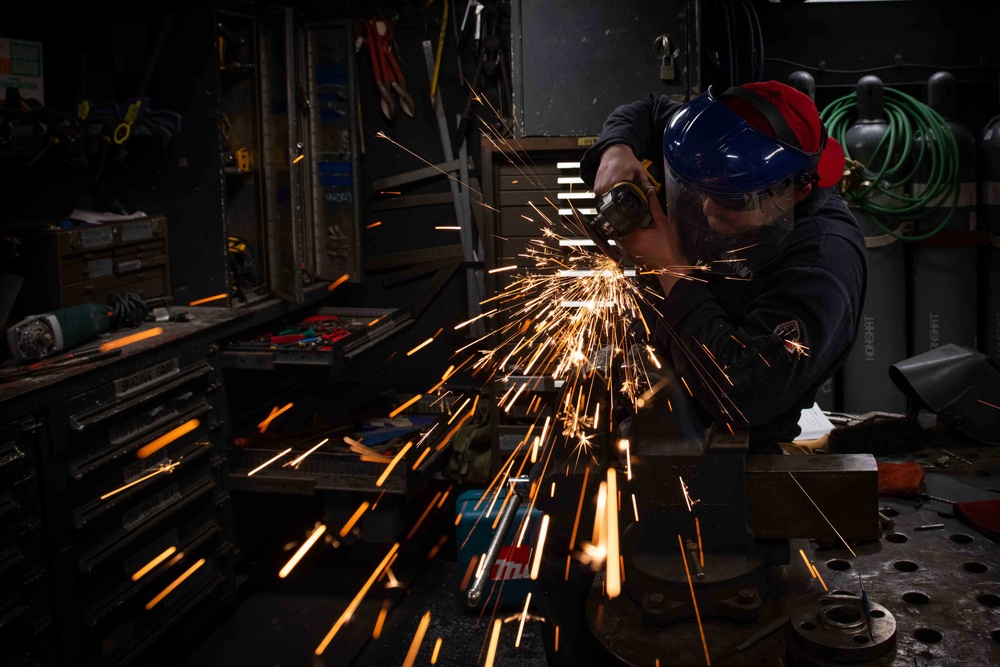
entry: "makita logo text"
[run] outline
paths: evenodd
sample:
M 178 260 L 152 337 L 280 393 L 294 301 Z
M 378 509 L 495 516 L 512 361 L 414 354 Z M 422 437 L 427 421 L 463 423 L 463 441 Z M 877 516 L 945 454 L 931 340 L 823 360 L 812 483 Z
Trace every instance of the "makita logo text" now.
M 934 313 L 929 313 L 929 348 L 933 349 L 939 347 L 940 343 L 940 339 L 939 316 Z
M 863 336 L 865 361 L 875 361 L 875 321 L 873 317 L 865 316 L 863 324 L 863 328 L 864 338 Z
M 517 547 L 505 546 L 501 550 L 490 574 L 491 580 L 502 580 L 525 579 L 530 578 L 529 558 L 530 554 L 530 548 L 526 546 Z

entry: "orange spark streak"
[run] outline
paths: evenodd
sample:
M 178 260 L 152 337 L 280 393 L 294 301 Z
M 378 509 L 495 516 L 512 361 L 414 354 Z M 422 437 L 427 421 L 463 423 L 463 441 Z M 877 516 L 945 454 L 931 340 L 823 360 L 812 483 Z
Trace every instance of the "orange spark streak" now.
M 850 546 L 817 505 L 795 477 L 790 471 L 786 471 L 814 507 L 821 515 L 830 527 L 834 531 L 851 554 L 856 558 L 858 557 Z
M 279 578 L 286 578 L 301 559 L 315 543 L 326 531 L 327 528 L 325 524 L 320 524 L 303 544 L 299 548 L 289 561 L 283 566 L 279 572 Z
M 399 548 L 399 543 L 395 543 L 381 562 L 376 568 L 372 574 L 349 605 L 314 651 L 316 655 L 322 655 L 332 639 L 340 628 L 351 616 L 363 598 L 382 570 Z
M 267 428 L 274 419 L 291 408 L 294 404 L 290 402 L 281 408 L 273 407 L 268 417 L 258 424 L 258 426 L 260 433 L 264 433 Z
M 422 394 L 416 394 L 416 395 L 389 413 L 389 417 L 390 419 L 395 417 L 399 414 L 422 398 Z
M 442 643 L 442 638 L 438 637 L 436 640 L 430 661 L 430 664 L 434 665 L 437 661 Z
M 409 650 L 404 660 L 403 667 L 412 667 L 415 661 L 428 626 L 430 622 L 431 612 L 427 611 L 423 616 L 420 621 L 416 632 L 411 643 Z
M 406 356 L 410 356 L 412 355 L 424 347 L 428 345 L 433 342 L 434 338 L 429 338 L 406 353 Z
M 380 637 L 383 626 L 388 613 L 389 600 L 385 600 L 377 618 L 375 626 L 373 630 L 372 638 L 377 639 Z
M 818 570 L 818 569 L 813 568 L 815 569 L 817 579 L 819 580 L 824 589 L 824 591 L 828 592 L 829 590 Z
M 554 627 L 556 628 L 555 629 L 554 652 L 558 652 L 559 642 L 559 627 L 558 625 Z
M 478 571 L 478 565 L 480 557 L 478 553 L 471 557 L 469 565 L 460 584 L 460 591 L 466 591 L 468 584 L 472 577 L 473 573 Z
M 639 520 L 637 506 L 637 502 L 634 492 L 631 496 L 634 513 L 635 519 L 637 523 Z
M 346 536 L 369 507 L 369 503 L 367 501 L 363 501 L 348 520 L 338 533 L 340 537 L 346 537 Z
M 697 603 L 695 592 L 692 581 L 686 555 L 684 550 L 683 541 L 678 533 L 678 541 L 692 599 L 694 609 L 705 656 L 706 664 L 710 666 L 711 664 L 705 636 Z
M 283 467 L 293 466 L 297 467 L 303 460 L 320 447 L 327 442 L 328 442 L 329 438 L 326 438 L 313 447 L 308 450 L 304 453 L 298 457 L 287 463 L 283 464 Z
M 508 265 L 510 266 L 501 267 L 489 270 L 488 273 L 492 274 L 502 272 L 510 271 L 519 269 L 517 265 Z
M 412 441 L 408 441 L 400 450 L 384 470 L 376 482 L 376 487 L 381 487 L 393 469 L 411 447 L 412 445 Z
M 430 448 L 425 448 L 421 453 L 414 463 L 411 467 L 411 470 L 417 470 L 425 458 L 430 454 L 431 450 Z
M 195 306 L 214 301 L 226 298 L 227 294 L 225 293 L 224 293 L 196 300 L 189 302 L 188 306 Z
M 132 581 L 137 581 L 142 577 L 149 573 L 149 572 L 177 551 L 175 546 L 171 546 L 144 566 L 135 572 L 131 577 Z
M 990 407 L 1000 410 L 1000 406 L 990 403 L 981 399 L 977 399 L 978 401 L 979 402 L 984 404 Z
M 605 521 L 607 536 L 607 554 L 606 558 L 607 568 L 607 596 L 612 599 L 618 596 L 621 590 L 621 580 L 619 566 L 618 521 L 618 513 L 617 504 L 614 500 L 617 496 L 617 483 L 616 470 L 608 467 L 607 474 L 607 495 L 609 499 L 606 505 L 607 516 Z
M 172 463 L 174 464 L 165 465 L 158 468 L 154 471 L 130 482 L 122 486 L 99 497 L 100 500 L 104 500 L 128 489 L 148 479 L 165 472 L 170 473 L 179 463 Z
M 499 639 L 502 622 L 500 619 L 495 619 L 493 627 L 490 642 L 484 667 L 493 667 L 494 662 Z
M 387 464 L 391 462 L 393 458 L 389 457 L 380 455 L 372 455 L 362 454 L 358 457 L 360 461 L 367 462 Z
M 205 558 L 201 558 L 186 571 L 165 588 L 144 606 L 147 611 L 153 608 L 206 562 Z
M 530 580 L 536 580 L 538 576 L 543 551 L 545 544 L 549 522 L 549 515 L 545 514 L 542 518 L 538 541 L 530 571 Z
M 270 459 L 256 468 L 252 470 L 247 473 L 247 477 L 251 476 L 258 472 L 269 465 L 287 454 L 292 451 L 291 448 L 288 448 L 283 451 Z
M 704 552 L 702 546 L 702 541 L 700 529 L 700 523 L 698 517 L 695 517 L 695 521 L 697 540 L 699 555 L 700 566 L 704 569 L 705 563 Z
M 816 572 L 802 549 L 799 550 L 799 551 L 802 558 L 805 563 L 808 570 L 813 578 L 816 578 Z
M 424 511 L 407 536 L 408 540 L 412 539 L 422 523 L 438 500 L 442 492 L 439 491 Z
M 162 327 L 156 327 L 145 331 L 136 333 L 111 341 L 102 344 L 99 348 L 99 352 L 105 352 L 127 346 L 159 335 L 163 333 Z
M 197 428 L 200 424 L 199 419 L 193 419 L 186 422 L 180 426 L 157 438 L 137 451 L 136 458 L 141 460 L 146 458 L 167 445 Z
M 382 225 L 382 221 L 378 221 L 371 223 L 366 228 L 371 229 L 379 226 Z
M 524 625 L 531 599 L 531 592 L 528 592 L 526 598 L 524 607 L 520 616 L 519 626 L 515 641 L 515 648 L 519 648 L 520 642 L 522 636 Z
M 345 282 L 349 279 L 349 274 L 345 274 L 327 286 L 327 291 L 332 291 Z

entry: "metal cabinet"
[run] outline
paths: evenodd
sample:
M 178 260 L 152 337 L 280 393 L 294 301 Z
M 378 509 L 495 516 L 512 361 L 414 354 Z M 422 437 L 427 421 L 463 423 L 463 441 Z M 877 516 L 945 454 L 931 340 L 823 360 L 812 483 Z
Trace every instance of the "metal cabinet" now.
M 42 502 L 45 508 L 54 598 L 58 601 L 54 615 L 61 665 L 131 664 L 155 643 L 196 627 L 197 619 L 213 613 L 236 598 L 235 569 L 238 556 L 226 483 L 225 444 L 228 438 L 227 410 L 220 374 L 206 348 L 200 347 L 151 363 L 140 359 L 111 381 L 48 408 L 51 430 L 41 448 Z

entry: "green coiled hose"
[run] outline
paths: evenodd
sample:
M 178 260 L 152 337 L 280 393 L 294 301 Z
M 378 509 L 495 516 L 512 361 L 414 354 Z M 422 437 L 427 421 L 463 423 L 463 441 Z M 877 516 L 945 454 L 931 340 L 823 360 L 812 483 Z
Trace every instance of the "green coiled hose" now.
M 884 113 L 888 127 L 872 156 L 871 163 L 878 163 L 877 156 L 885 156 L 881 168 L 874 172 L 865 164 L 863 187 L 843 192 L 844 198 L 867 212 L 875 224 L 885 233 L 900 240 L 917 241 L 928 239 L 943 230 L 955 213 L 960 192 L 959 154 L 957 142 L 945 119 L 931 107 L 898 90 L 886 87 L 884 91 Z M 846 133 L 856 115 L 856 95 L 852 93 L 834 100 L 820 114 L 829 134 L 841 144 L 847 158 L 851 159 L 846 141 Z M 933 213 L 950 195 L 951 203 L 948 213 L 936 228 L 924 234 L 912 236 L 899 234 L 884 223 L 912 221 Z M 905 190 L 919 167 L 928 165 L 926 189 L 915 195 L 897 194 L 894 189 Z M 872 202 L 875 194 L 884 196 L 893 204 Z M 898 147 L 898 159 L 892 161 Z

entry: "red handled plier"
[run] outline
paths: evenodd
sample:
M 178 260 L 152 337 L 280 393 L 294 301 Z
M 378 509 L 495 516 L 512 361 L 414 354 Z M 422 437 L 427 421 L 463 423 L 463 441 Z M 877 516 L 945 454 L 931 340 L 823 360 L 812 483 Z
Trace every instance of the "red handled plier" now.
M 387 120 L 394 119 L 396 104 L 391 91 L 398 95 L 400 107 L 406 115 L 412 118 L 415 114 L 415 105 L 405 86 L 400 67 L 391 49 L 392 33 L 392 25 L 384 19 L 359 19 L 356 23 L 356 49 L 360 49 L 362 40 L 367 44 L 375 81 L 380 94 L 380 107 Z

